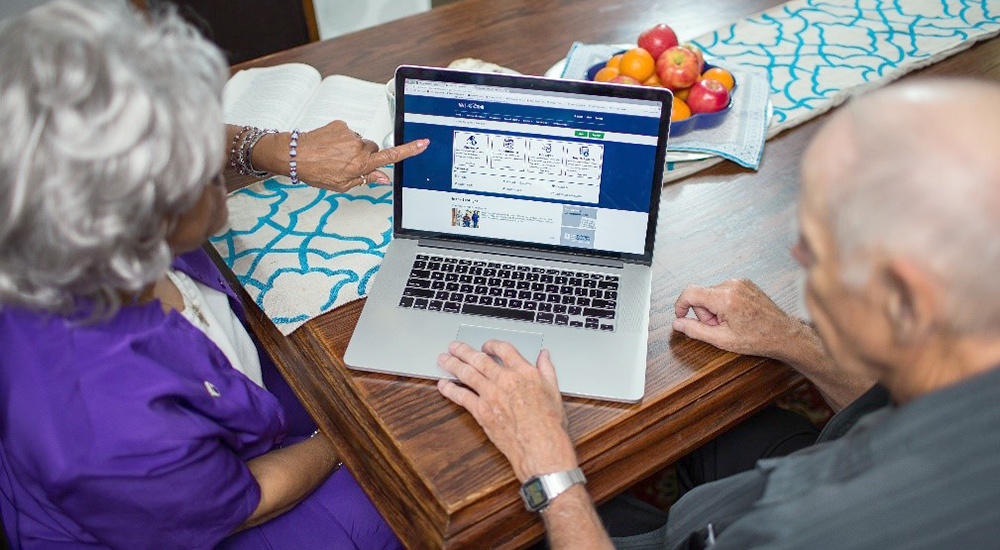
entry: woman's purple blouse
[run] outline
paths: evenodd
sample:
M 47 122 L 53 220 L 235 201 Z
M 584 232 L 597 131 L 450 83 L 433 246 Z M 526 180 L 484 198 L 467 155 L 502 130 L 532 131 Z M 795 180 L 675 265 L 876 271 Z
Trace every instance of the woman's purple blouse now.
M 243 461 L 272 449 L 285 435 L 285 414 L 276 398 L 231 367 L 221 351 L 178 313 L 164 314 L 157 301 L 141 306 L 124 307 L 112 320 L 95 324 L 73 324 L 64 318 L 17 309 L 0 309 L 0 510 L 8 537 L 28 548 L 80 548 L 81 542 L 97 548 L 213 548 L 252 513 L 260 500 L 259 488 Z M 232 292 L 206 254 L 201 250 L 178 257 L 173 266 L 208 286 L 227 293 L 236 312 L 243 314 Z

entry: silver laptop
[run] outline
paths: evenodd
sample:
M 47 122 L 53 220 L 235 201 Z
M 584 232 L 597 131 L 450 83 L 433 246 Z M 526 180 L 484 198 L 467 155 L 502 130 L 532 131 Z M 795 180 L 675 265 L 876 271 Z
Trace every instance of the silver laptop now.
M 644 394 L 653 248 L 672 97 L 665 89 L 401 66 L 396 72 L 396 144 L 427 137 L 431 143 L 425 153 L 397 164 L 394 175 L 394 235 L 344 358 L 355 369 L 430 378 L 450 377 L 436 362 L 451 341 L 463 341 L 477 348 L 492 338 L 511 342 L 533 364 L 542 348 L 550 350 L 564 394 L 627 402 L 639 401 Z

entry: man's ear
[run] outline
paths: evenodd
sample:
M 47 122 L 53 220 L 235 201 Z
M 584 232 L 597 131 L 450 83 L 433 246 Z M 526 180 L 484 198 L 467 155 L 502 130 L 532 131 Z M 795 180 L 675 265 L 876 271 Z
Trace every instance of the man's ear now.
M 893 258 L 883 265 L 881 278 L 883 283 L 883 304 L 887 318 L 891 323 L 894 340 L 899 346 L 908 346 L 916 344 L 928 335 L 936 324 L 940 324 L 942 313 L 940 287 L 932 276 L 911 262 L 901 258 Z

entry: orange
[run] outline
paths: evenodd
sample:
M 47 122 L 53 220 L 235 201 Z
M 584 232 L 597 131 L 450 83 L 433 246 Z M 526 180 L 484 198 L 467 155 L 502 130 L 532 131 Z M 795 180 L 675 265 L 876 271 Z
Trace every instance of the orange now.
M 618 69 L 610 67 L 604 67 L 597 72 L 594 77 L 594 81 L 601 82 L 607 82 L 620 75 Z
M 659 80 L 658 75 L 654 73 L 654 74 L 641 83 L 645 86 L 663 87 Z
M 606 63 L 606 67 L 617 69 L 621 68 L 620 67 L 620 62 L 624 54 L 617 54 L 610 58 L 608 62 Z
M 715 80 L 721 83 L 729 92 L 733 89 L 735 82 L 732 74 L 725 70 L 717 67 L 710 69 L 702 74 L 701 78 L 706 78 Z
M 684 101 L 675 96 L 673 100 L 671 116 L 671 121 L 674 122 L 683 120 L 688 118 L 692 115 L 690 109 Z
M 654 74 L 655 68 L 655 61 L 650 53 L 644 49 L 638 47 L 627 51 L 623 55 L 620 62 L 619 69 L 621 74 L 632 77 L 640 82 L 644 81 Z
M 690 90 L 690 86 L 674 92 L 674 96 L 684 101 L 686 101 Z

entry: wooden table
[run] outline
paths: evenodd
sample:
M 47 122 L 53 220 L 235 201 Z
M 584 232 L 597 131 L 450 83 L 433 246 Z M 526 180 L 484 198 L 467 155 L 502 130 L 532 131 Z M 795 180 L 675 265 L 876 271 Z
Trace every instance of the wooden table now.
M 595 501 L 603 501 L 691 450 L 772 400 L 801 379 L 786 367 L 763 359 L 732 354 L 672 333 L 673 301 L 687 284 L 713 284 L 734 276 L 754 279 L 782 307 L 801 315 L 800 272 L 787 251 L 794 240 L 799 157 L 821 121 L 814 121 L 769 140 L 760 170 L 752 172 L 727 163 L 664 187 L 654 273 L 646 395 L 641 404 L 627 405 L 572 398 L 565 399 L 572 434 Z M 510 548 L 524 546 L 543 535 L 540 521 L 524 510 L 516 493 L 517 481 L 506 462 L 469 415 L 441 397 L 432 382 L 349 371 L 341 360 L 364 302 L 354 302 L 309 322 L 286 339 L 256 310 L 252 324 L 306 406 L 333 439 L 343 459 L 404 543 L 411 548 Z M 645 0 L 466 0 L 416 16 L 329 41 L 303 46 L 235 67 L 263 66 L 300 60 L 315 66 L 324 74 L 344 74 L 377 82 L 387 81 L 400 63 L 444 66 L 455 58 L 473 57 L 495 62 L 529 74 L 541 74 L 565 54 L 574 39 L 593 43 L 629 42 L 652 23 L 669 22 L 685 40 L 777 4 L 778 0 L 676 0 L 668 3 Z M 925 70 L 922 74 L 1000 76 L 1000 41 L 992 40 Z M 386 345 L 392 345 L 392 327 L 386 327 Z

